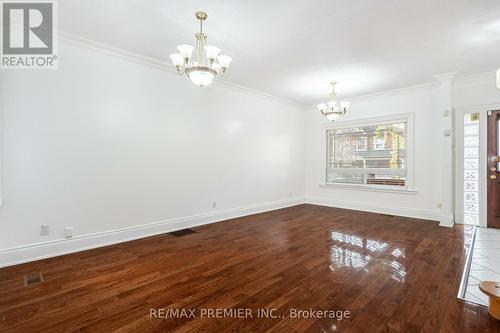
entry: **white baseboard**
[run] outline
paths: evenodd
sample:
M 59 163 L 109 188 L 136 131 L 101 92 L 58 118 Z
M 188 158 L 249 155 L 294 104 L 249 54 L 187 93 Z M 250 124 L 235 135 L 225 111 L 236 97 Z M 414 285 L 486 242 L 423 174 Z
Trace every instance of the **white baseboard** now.
M 440 221 L 440 225 L 452 227 L 453 223 L 453 217 L 451 216 L 443 215 L 440 211 L 396 206 L 390 205 L 371 203 L 351 201 L 317 197 L 306 197 L 305 203 L 340 208 L 362 211 L 385 214 L 414 218 L 436 221 Z
M 386 214 L 437 221 L 441 222 L 440 226 L 453 227 L 453 215 L 444 215 L 439 211 L 403 207 L 370 203 L 366 203 L 317 197 L 293 198 L 235 208 L 178 218 L 121 229 L 112 230 L 93 234 L 79 236 L 68 239 L 62 239 L 5 249 L 0 249 L 0 267 L 4 267 L 57 256 L 110 245 L 184 229 L 263 212 L 289 207 L 305 203 L 340 208 Z
M 152 236 L 181 229 L 194 227 L 202 225 L 273 210 L 294 206 L 304 203 L 304 198 L 298 197 L 240 207 L 173 219 L 126 228 L 79 236 L 68 239 L 62 239 L 5 249 L 0 249 L 0 267 L 4 267 L 62 255 L 105 246 Z
M 454 220 L 454 215 L 441 215 L 439 221 L 440 222 L 439 225 L 443 227 L 453 227 L 455 223 Z

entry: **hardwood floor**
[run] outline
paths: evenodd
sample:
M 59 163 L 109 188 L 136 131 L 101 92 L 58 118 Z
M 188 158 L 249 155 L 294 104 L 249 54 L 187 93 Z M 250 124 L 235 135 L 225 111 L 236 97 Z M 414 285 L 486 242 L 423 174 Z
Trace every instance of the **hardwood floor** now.
M 309 205 L 303 205 L 195 228 L 199 232 L 179 237 L 167 234 L 131 242 L 6 268 L 0 270 L 0 332 L 280 332 L 500 332 L 499 323 L 487 315 L 487 308 L 456 299 L 468 245 L 471 238 L 471 230 L 459 226 L 444 228 L 433 222 Z M 209 318 L 207 311 L 217 309 L 250 309 L 253 318 Z M 350 318 L 292 318 L 293 310 L 319 310 L 334 311 Z M 157 309 L 182 309 L 195 309 L 195 318 L 154 318 L 160 314 L 168 314 Z M 24 286 L 24 274 L 43 272 L 43 283 Z M 284 318 L 256 318 L 258 309 L 265 309 Z

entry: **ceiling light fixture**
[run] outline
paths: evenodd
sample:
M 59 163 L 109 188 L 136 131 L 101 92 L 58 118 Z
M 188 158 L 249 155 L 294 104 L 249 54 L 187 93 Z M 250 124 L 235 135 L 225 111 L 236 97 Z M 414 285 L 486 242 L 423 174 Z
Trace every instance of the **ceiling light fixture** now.
M 331 82 L 332 87 L 332 91 L 331 96 L 332 96 L 332 100 L 326 104 L 320 104 L 317 106 L 322 115 L 329 120 L 334 121 L 344 115 L 350 108 L 350 102 L 338 102 L 335 90 L 336 81 Z
M 210 85 L 214 79 L 222 76 L 230 65 L 232 58 L 226 55 L 218 55 L 221 51 L 218 47 L 211 45 L 206 45 L 207 36 L 203 31 L 203 22 L 207 19 L 208 15 L 204 12 L 196 12 L 195 16 L 200 22 L 200 32 L 195 34 L 196 40 L 196 47 L 194 48 L 190 45 L 180 45 L 176 48 L 180 53 L 171 54 L 170 57 L 179 74 L 188 76 L 194 84 L 202 87 Z

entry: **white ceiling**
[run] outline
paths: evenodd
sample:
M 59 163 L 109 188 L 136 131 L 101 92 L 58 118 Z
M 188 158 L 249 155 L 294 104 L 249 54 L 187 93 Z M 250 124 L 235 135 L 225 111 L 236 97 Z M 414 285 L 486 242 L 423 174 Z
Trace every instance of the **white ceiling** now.
M 347 98 L 415 85 L 433 81 L 433 75 L 455 71 L 470 74 L 495 70 L 500 67 L 500 1 L 496 0 L 269 0 L 212 0 L 208 1 L 180 0 L 65 0 L 59 2 L 59 30 L 149 57 L 170 62 L 168 55 L 176 50 L 176 45 L 185 43 L 194 44 L 194 33 L 199 29 L 193 13 L 198 10 L 206 10 L 209 16 L 204 29 L 208 36 L 209 44 L 215 44 L 234 59 L 224 80 L 307 105 L 316 104 L 328 99 L 329 83 L 332 79 L 339 81 L 338 88 L 340 97 Z

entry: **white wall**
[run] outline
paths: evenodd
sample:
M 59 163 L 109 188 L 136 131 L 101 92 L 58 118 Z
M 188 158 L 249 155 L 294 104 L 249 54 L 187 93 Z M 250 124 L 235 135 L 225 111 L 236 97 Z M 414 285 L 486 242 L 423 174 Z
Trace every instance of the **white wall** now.
M 452 74 L 437 76 L 438 82 L 413 89 L 408 88 L 393 92 L 360 98 L 352 103 L 352 110 L 346 115 L 345 120 L 368 118 L 413 112 L 415 119 L 415 170 L 414 187 L 419 191 L 415 194 L 374 192 L 335 188 L 327 188 L 318 186 L 325 181 L 324 176 L 325 136 L 324 119 L 316 112 L 312 111 L 307 114 L 305 139 L 306 143 L 306 179 L 305 189 L 307 202 L 332 206 L 428 219 L 440 221 L 442 225 L 452 225 L 454 211 L 453 190 L 455 184 L 452 148 L 453 138 L 444 136 L 444 130 L 452 128 L 452 119 L 443 115 L 444 110 L 456 109 L 458 113 L 465 111 L 485 113 L 492 108 L 500 109 L 500 92 L 495 85 L 495 72 L 476 75 L 460 75 L 454 79 Z M 486 209 L 486 193 L 484 192 L 482 210 Z M 486 147 L 483 141 L 481 149 L 484 156 Z M 487 129 L 483 125 L 482 132 Z
M 324 182 L 324 148 L 325 134 L 324 121 L 317 112 L 310 112 L 307 117 L 306 144 L 306 197 L 308 202 L 340 207 L 385 213 L 443 221 L 450 219 L 451 208 L 438 209 L 437 203 L 442 203 L 448 194 L 443 194 L 442 176 L 441 171 L 443 163 L 442 152 L 444 145 L 448 139 L 443 136 L 443 130 L 446 126 L 443 122 L 443 99 L 449 98 L 439 85 L 407 91 L 402 93 L 363 99 L 352 103 L 352 108 L 346 116 L 345 120 L 369 118 L 409 113 L 414 113 L 414 132 L 415 136 L 414 147 L 414 188 L 419 191 L 415 193 L 396 193 L 374 192 L 348 189 L 319 187 L 319 184 Z
M 320 187 L 324 176 L 325 137 L 324 120 L 316 110 L 304 110 L 269 97 L 219 85 L 198 89 L 186 79 L 168 71 L 88 48 L 60 42 L 60 69 L 52 71 L 2 71 L 0 92 L 2 151 L 1 172 L 2 204 L 0 208 L 0 266 L 160 233 L 176 229 L 291 205 L 306 201 L 312 203 L 450 222 L 453 214 L 450 174 L 451 138 L 443 137 L 443 130 L 450 128 L 451 120 L 443 116 L 443 111 L 453 106 L 483 110 L 500 101 L 491 73 L 458 80 L 452 86 L 449 82 L 356 99 L 345 120 L 414 113 L 415 149 L 414 187 L 419 192 L 408 194 L 361 191 Z M 74 228 L 75 238 L 65 241 L 63 231 L 68 225 Z M 39 234 L 42 223 L 51 226 L 50 235 L 43 237 Z
M 500 102 L 500 90 L 496 88 L 496 77 L 495 72 L 482 73 L 484 74 L 466 76 L 461 79 L 456 80 L 453 85 L 453 101 L 454 107 L 459 108 L 475 107 L 486 108 L 490 106 L 498 105 Z
M 74 226 L 75 240 L 83 236 L 164 221 L 176 222 L 175 228 L 288 205 L 301 201 L 304 195 L 303 112 L 297 108 L 271 99 L 216 85 L 201 89 L 174 73 L 130 61 L 105 53 L 60 42 L 59 69 L 50 71 L 3 71 L 1 79 L 2 137 L 2 205 L 0 209 L 0 266 L 3 261 L 23 261 L 27 255 L 15 256 L 16 248 L 49 241 L 56 243 L 64 238 L 63 227 Z M 149 233 L 158 233 L 175 227 L 161 224 L 153 229 L 139 230 L 117 237 L 70 245 L 59 245 L 50 249 L 38 248 L 43 256 L 55 251 L 69 251 L 81 246 L 90 247 L 96 242 L 112 242 Z M 50 224 L 50 236 L 40 237 L 41 224 Z M 211 207 L 216 200 L 217 208 Z
M 480 226 L 487 227 L 487 171 L 487 110 L 500 110 L 500 91 L 496 87 L 496 74 L 493 72 L 468 76 L 456 81 L 453 86 L 453 101 L 457 116 L 457 127 L 462 123 L 463 115 L 467 113 L 480 113 L 480 192 L 479 196 L 480 204 Z M 463 190 L 463 175 L 458 171 L 456 182 L 457 194 L 456 198 L 457 202 L 457 210 L 456 214 L 460 220 L 462 213 L 460 205 L 462 198 L 459 192 Z M 457 157 L 457 164 L 461 162 L 462 154 L 458 150 Z

